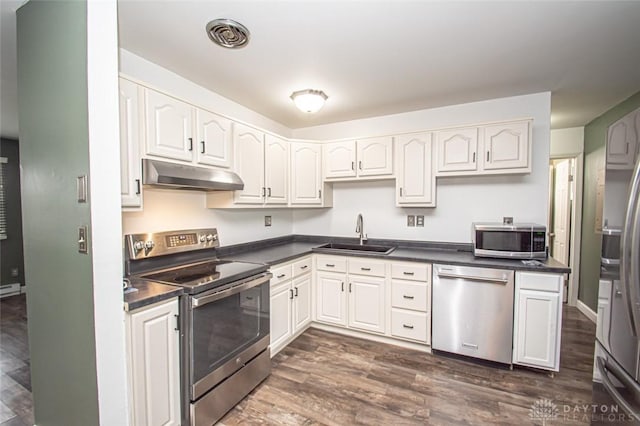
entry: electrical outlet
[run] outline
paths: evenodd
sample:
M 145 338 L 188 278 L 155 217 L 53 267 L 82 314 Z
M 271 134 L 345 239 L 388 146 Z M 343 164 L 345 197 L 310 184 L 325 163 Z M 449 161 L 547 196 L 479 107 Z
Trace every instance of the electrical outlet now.
M 11 268 L 10 273 L 12 278 L 13 277 L 18 277 L 19 273 L 19 269 L 17 267 L 15 268 Z
M 272 217 L 270 216 L 265 216 L 264 223 L 265 223 L 265 227 L 270 227 L 272 224 Z
M 407 215 L 407 226 L 410 227 L 414 227 L 415 225 L 415 216 L 413 215 Z
M 424 227 L 424 215 L 417 215 L 416 218 L 416 226 L 420 227 Z

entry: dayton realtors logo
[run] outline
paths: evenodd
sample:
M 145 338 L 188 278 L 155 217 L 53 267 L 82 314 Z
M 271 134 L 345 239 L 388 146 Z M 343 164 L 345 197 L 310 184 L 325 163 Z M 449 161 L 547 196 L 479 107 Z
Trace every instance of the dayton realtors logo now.
M 618 424 L 623 424 L 625 423 L 634 424 L 634 418 L 626 413 L 616 404 L 606 405 L 608 404 L 563 404 L 559 406 L 549 399 L 541 399 L 534 402 L 530 408 L 529 417 L 533 420 L 542 421 L 542 425 L 547 425 L 547 422 L 555 420 L 562 422 L 594 422 Z

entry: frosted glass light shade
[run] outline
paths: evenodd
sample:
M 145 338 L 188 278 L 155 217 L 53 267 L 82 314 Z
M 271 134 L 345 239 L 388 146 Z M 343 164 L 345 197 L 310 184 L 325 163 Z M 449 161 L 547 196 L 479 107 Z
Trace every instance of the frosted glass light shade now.
M 323 91 L 319 90 L 306 89 L 306 90 L 297 91 L 293 93 L 290 97 L 294 102 L 297 107 L 302 111 L 308 113 L 314 113 L 320 110 L 323 106 L 325 102 L 328 97 Z

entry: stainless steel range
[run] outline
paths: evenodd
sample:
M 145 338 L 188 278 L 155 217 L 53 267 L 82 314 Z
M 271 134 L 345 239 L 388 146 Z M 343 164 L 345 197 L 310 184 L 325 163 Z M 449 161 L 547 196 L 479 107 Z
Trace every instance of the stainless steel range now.
M 138 280 L 153 281 L 182 287 L 185 293 L 180 302 L 182 425 L 211 426 L 270 374 L 269 281 L 271 277 L 266 265 L 217 260 L 215 248 L 219 246 L 217 229 L 196 229 L 192 230 L 125 235 L 127 277 L 134 283 Z

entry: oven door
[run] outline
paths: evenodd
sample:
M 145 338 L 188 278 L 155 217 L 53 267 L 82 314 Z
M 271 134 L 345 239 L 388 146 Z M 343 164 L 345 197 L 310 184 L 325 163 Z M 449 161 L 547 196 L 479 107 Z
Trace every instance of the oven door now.
M 269 343 L 270 305 L 269 285 L 270 273 L 265 273 L 225 288 L 191 297 L 191 308 L 190 385 L 191 400 L 194 401 L 228 377 L 268 347 Z

